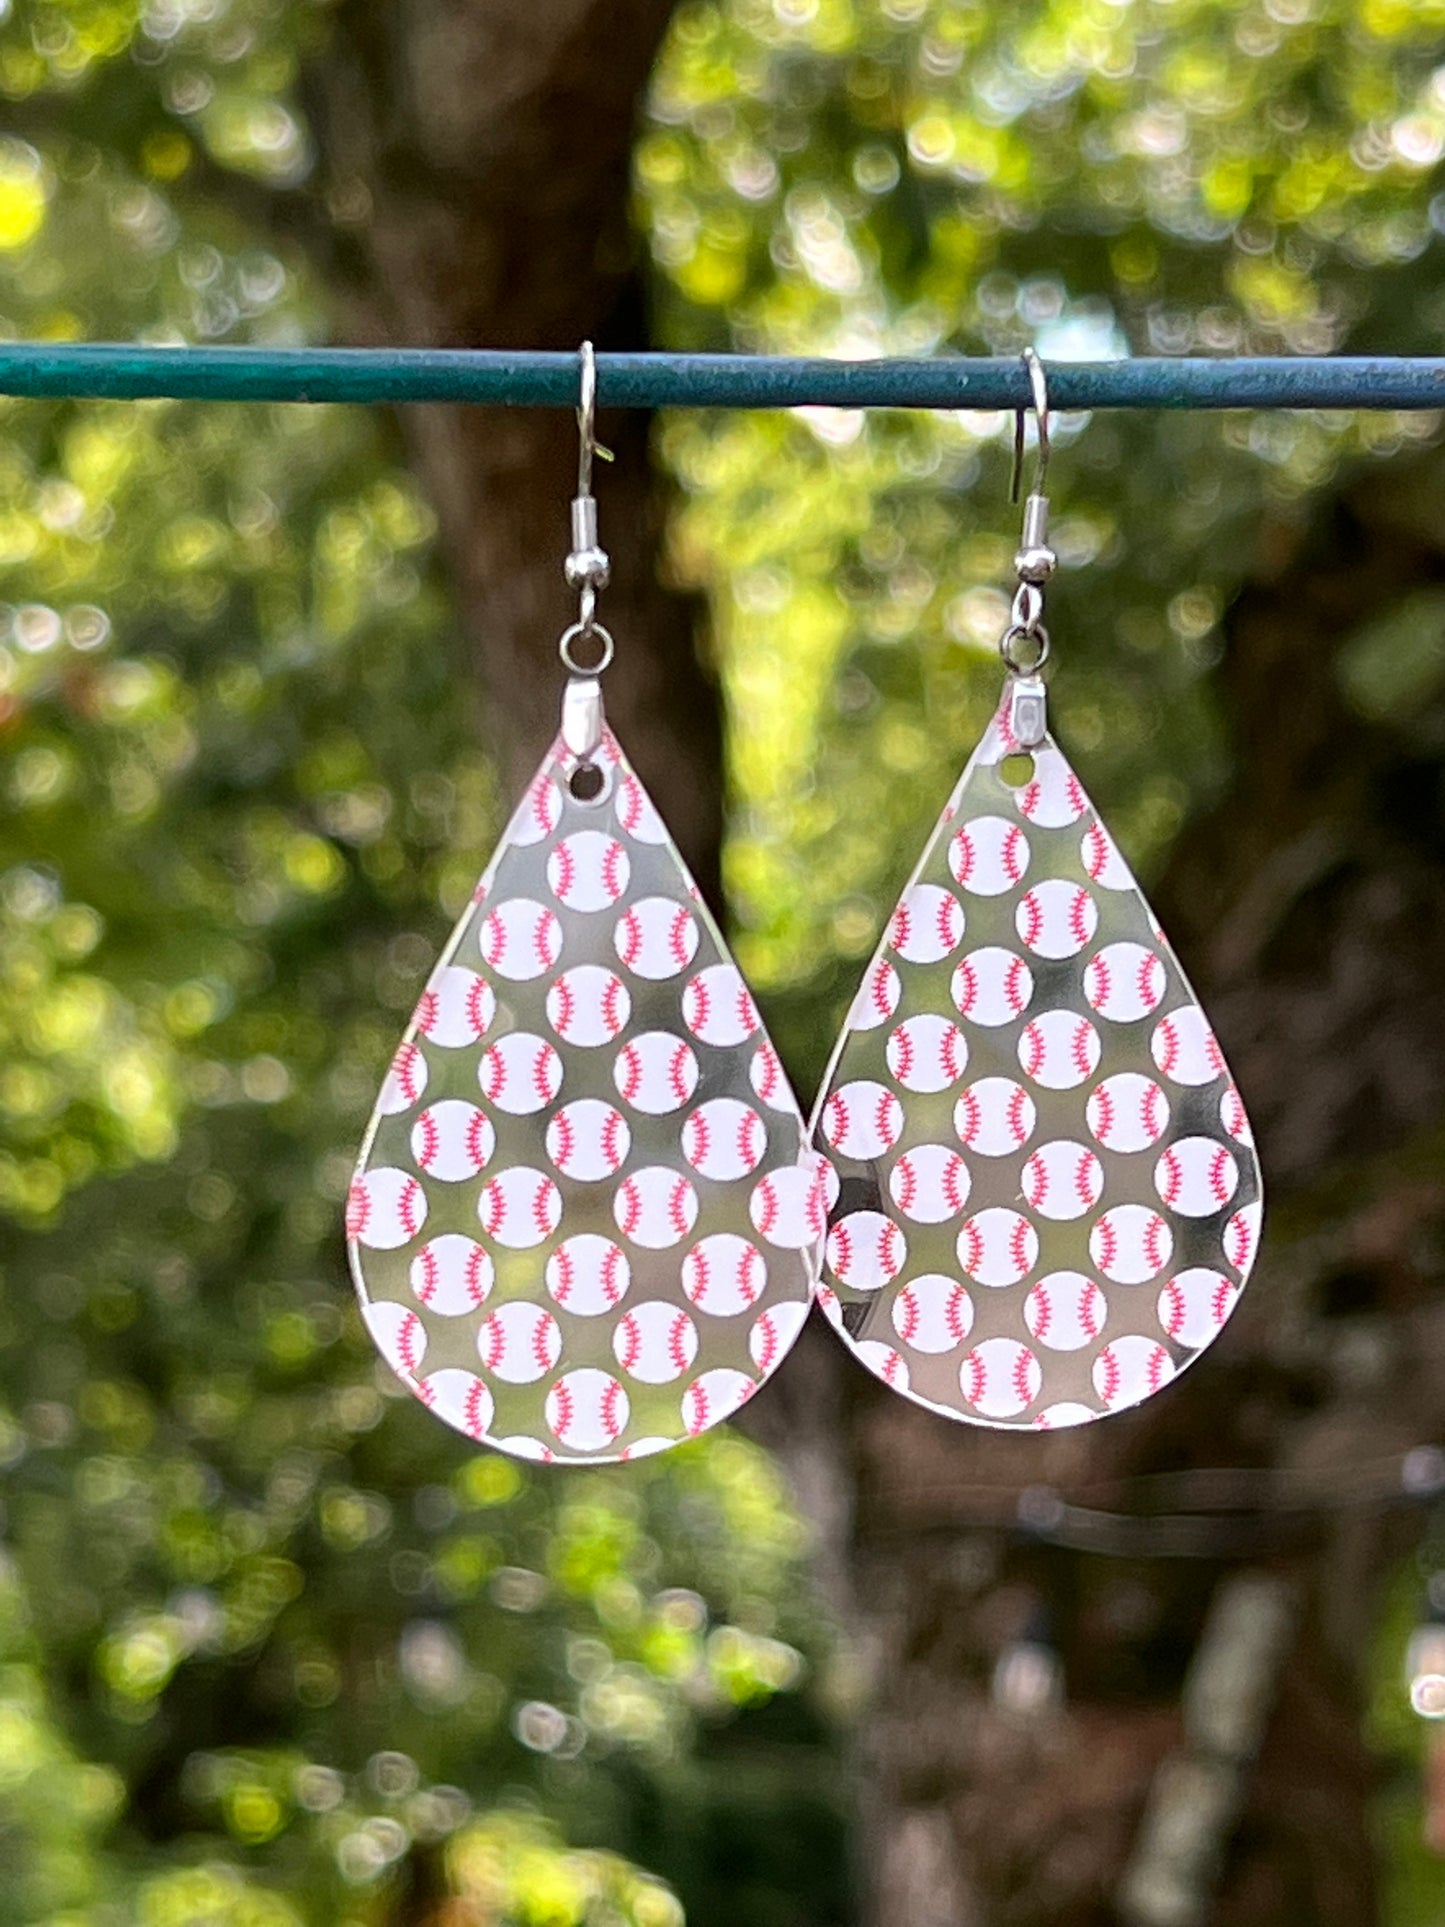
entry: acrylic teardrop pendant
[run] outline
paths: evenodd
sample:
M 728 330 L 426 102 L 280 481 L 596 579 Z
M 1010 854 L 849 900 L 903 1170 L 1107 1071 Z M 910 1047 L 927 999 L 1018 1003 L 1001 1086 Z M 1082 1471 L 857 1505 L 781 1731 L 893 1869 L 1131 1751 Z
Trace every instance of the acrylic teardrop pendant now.
M 522 1457 L 609 1460 L 643 1456 L 694 1436 L 733 1413 L 776 1368 L 801 1329 L 816 1282 L 825 1203 L 800 1111 L 740 974 L 639 781 L 608 734 L 585 765 L 557 738 L 433 973 L 390 1069 L 367 1134 L 348 1208 L 349 1252 L 366 1322 L 379 1349 L 410 1390 L 467 1435 Z M 584 801 L 580 774 L 601 787 Z
M 968 764 L 864 978 L 824 1082 L 812 1129 L 832 1167 L 822 1306 L 846 1344 L 891 1387 L 952 1418 L 997 1427 L 1060 1427 L 1097 1419 L 1156 1393 L 1219 1336 L 1254 1262 L 1261 1216 L 1261 1178 L 1247 1117 L 1207 1020 L 1146 901 L 1060 749 L 1045 732 L 1028 752 L 1033 767 L 1016 787 L 999 766 L 1021 752 L 1009 719 L 1019 694 L 1035 691 L 1042 717 L 1043 685 L 1016 679 Z

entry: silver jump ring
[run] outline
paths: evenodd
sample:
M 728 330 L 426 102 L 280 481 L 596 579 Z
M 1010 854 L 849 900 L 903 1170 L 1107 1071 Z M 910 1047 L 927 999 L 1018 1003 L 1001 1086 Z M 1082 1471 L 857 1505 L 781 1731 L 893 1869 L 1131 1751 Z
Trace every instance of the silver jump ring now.
M 571 674 L 583 676 L 598 676 L 611 664 L 615 651 L 613 637 L 603 624 L 578 622 L 569 626 L 563 633 L 559 641 L 559 654 L 564 665 Z M 584 638 L 594 638 L 599 642 L 602 652 L 599 660 L 595 664 L 585 665 L 578 662 L 573 655 L 573 643 Z
M 1040 625 L 1044 608 L 1044 599 L 1041 589 L 1033 584 L 1025 582 L 1019 585 L 1013 600 L 1011 615 L 1010 629 L 1032 635 Z
M 1013 624 L 1004 632 L 999 645 L 1002 657 L 1009 670 L 1017 674 L 1032 675 L 1042 667 L 1050 652 L 1050 642 L 1048 630 L 1041 622 L 1028 629 Z M 1021 656 L 1018 644 L 1033 644 L 1035 652 L 1030 656 Z

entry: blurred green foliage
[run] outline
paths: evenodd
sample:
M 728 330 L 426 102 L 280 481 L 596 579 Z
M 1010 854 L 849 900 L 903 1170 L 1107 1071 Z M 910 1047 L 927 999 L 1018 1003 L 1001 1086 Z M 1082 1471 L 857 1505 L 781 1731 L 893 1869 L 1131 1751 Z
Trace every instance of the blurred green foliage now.
M 379 421 L 343 411 L 0 403 L 0 1205 L 9 1215 L 0 1339 L 6 1563 L 0 1573 L 0 1878 L 20 1920 L 74 1927 L 382 1923 L 450 1892 L 464 1920 L 671 1927 L 678 1903 L 653 1876 L 567 1840 L 605 1841 L 703 1895 L 693 1920 L 789 1920 L 789 1879 L 830 1919 L 841 1883 L 816 1709 L 847 1688 L 806 1584 L 806 1535 L 766 1457 L 726 1437 L 639 1469 L 550 1480 L 465 1450 L 378 1376 L 339 1268 L 338 1213 L 354 1144 L 394 1040 L 502 811 L 455 690 L 461 671 L 432 554 L 433 522 Z M 658 335 L 671 344 L 859 354 L 1438 350 L 1445 98 L 1435 0 L 728 0 L 678 10 L 636 150 L 637 211 L 654 263 Z M 669 567 L 707 592 L 733 722 L 731 879 L 743 954 L 806 1071 L 991 700 L 1016 522 L 1005 501 L 1009 420 L 966 412 L 917 418 L 808 412 L 668 420 L 658 447 L 679 488 Z M 275 238 L 312 159 L 293 84 L 328 29 L 325 7 L 252 0 L 16 0 L 0 17 L 0 331 L 32 338 L 297 341 L 325 333 L 326 293 Z M 1211 690 L 1220 614 L 1270 529 L 1287 528 L 1341 472 L 1435 434 L 1427 417 L 1301 415 L 1060 420 L 1052 622 L 1060 728 L 1138 862 L 1151 869 L 1228 768 Z M 1419 614 L 1414 655 L 1364 635 L 1341 673 L 1362 713 L 1383 715 L 1438 658 Z
M 863 0 L 686 0 L 676 14 L 636 153 L 636 192 L 656 271 L 659 331 L 676 346 L 850 355 L 1039 352 L 1065 359 L 1141 354 L 1439 350 L 1444 332 L 1436 189 L 1445 137 L 1444 7 L 1380 0 Z M 732 775 L 738 806 L 729 866 L 744 965 L 795 1019 L 780 1026 L 799 1063 L 817 1062 L 819 983 L 840 1010 L 927 828 L 994 700 L 1018 515 L 1006 503 L 1012 419 L 975 412 L 911 417 L 800 409 L 789 415 L 673 418 L 660 446 L 685 495 L 673 532 L 673 568 L 708 591 L 732 712 Z M 1061 573 L 1049 589 L 1058 720 L 1083 774 L 1146 877 L 1227 771 L 1211 688 L 1220 614 L 1259 552 L 1259 531 L 1295 522 L 1348 463 L 1387 457 L 1437 431 L 1433 417 L 1264 414 L 1061 417 L 1051 481 Z
M 6 1562 L 0 1572 L 0 1878 L 6 1919 L 74 1927 L 287 1927 L 409 1919 L 451 1894 L 457 1921 L 568 1927 L 674 1927 L 682 1912 L 669 1887 L 628 1860 L 566 1843 L 604 1841 L 686 1878 L 719 1852 L 709 1833 L 736 1757 L 801 1765 L 778 1813 L 826 1812 L 828 1764 L 809 1711 L 767 1728 L 766 1709 L 830 1663 L 805 1580 L 805 1532 L 765 1455 L 724 1436 L 652 1469 L 551 1480 L 468 1450 L 396 1389 L 361 1330 L 341 1263 L 340 1205 L 373 1092 L 447 928 L 469 894 L 503 813 L 456 685 L 463 674 L 432 552 L 434 522 L 378 418 L 344 410 L 0 403 L 0 1207 L 9 1218 L 0 1306 L 0 1433 Z M 0 28 L 0 330 L 30 338 L 306 340 L 324 328 L 325 293 L 245 215 L 252 185 L 282 195 L 306 168 L 307 138 L 289 91 L 322 9 L 203 4 L 19 6 Z M 741 1874 L 766 1921 L 773 1869 Z

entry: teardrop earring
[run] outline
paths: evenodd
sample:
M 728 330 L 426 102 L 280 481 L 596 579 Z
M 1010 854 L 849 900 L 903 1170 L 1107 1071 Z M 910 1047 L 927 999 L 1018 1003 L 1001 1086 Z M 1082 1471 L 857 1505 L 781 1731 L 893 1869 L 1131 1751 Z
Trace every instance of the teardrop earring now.
M 844 1342 L 887 1384 L 948 1417 L 995 1427 L 1059 1427 L 1091 1421 L 1153 1395 L 1214 1340 L 1234 1306 L 1254 1261 L 1261 1215 L 1261 1175 L 1246 1114 L 1206 1018 L 1150 908 L 1047 726 L 1043 586 L 1056 565 L 1048 543 L 1048 405 L 1042 365 L 1026 353 L 1038 429 L 1038 482 L 1026 501 L 1012 620 L 1000 643 L 1007 673 L 1003 701 L 961 777 L 867 972 L 827 1071 L 811 1128 L 832 1166 L 822 1306 Z M 1014 500 L 1022 461 L 1024 413 L 1016 424 Z
M 655 809 L 605 723 L 599 678 L 613 657 L 613 638 L 596 619 L 597 594 L 609 577 L 590 485 L 596 374 L 590 343 L 581 348 L 580 459 L 566 579 L 580 594 L 579 617 L 559 642 L 566 681 L 559 731 L 441 955 L 393 1061 L 366 1133 L 347 1208 L 348 1248 L 364 1319 L 379 1350 L 411 1391 L 458 1430 L 521 1458 L 602 1461 L 642 1457 L 694 1436 L 733 1413 L 777 1367 L 801 1329 L 817 1281 L 825 1212 L 820 1170 L 795 1099 L 742 979 Z

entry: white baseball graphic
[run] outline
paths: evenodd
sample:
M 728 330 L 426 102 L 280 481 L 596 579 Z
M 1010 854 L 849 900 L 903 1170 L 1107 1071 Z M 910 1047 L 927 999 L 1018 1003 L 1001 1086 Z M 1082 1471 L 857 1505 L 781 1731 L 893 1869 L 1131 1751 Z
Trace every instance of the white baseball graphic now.
M 853 1030 L 867 1030 L 889 1021 L 895 1012 L 901 995 L 901 980 L 897 970 L 887 958 L 878 957 L 870 964 L 852 1004 L 845 1026 Z
M 913 1222 L 931 1224 L 946 1222 L 964 1210 L 971 1188 L 971 1179 L 963 1158 L 952 1147 L 939 1144 L 916 1145 L 897 1159 L 889 1174 L 889 1193 L 898 1210 Z
M 662 1301 L 643 1301 L 626 1311 L 613 1328 L 612 1345 L 617 1362 L 627 1376 L 647 1384 L 666 1384 L 683 1376 L 697 1356 L 698 1332 L 692 1318 L 676 1306 Z
M 761 1312 L 751 1326 L 748 1340 L 749 1354 L 761 1377 L 766 1378 L 776 1369 L 800 1333 L 810 1308 L 805 1302 L 785 1301 Z
M 618 787 L 616 807 L 617 820 L 625 832 L 637 842 L 652 845 L 662 845 L 669 839 L 666 827 L 635 775 L 628 771 L 621 777 Z
M 695 1437 L 712 1425 L 730 1416 L 748 1399 L 756 1388 L 756 1382 L 740 1371 L 719 1367 L 703 1373 L 687 1387 L 680 1406 L 688 1436 Z
M 1239 1183 L 1238 1165 L 1232 1153 L 1215 1139 L 1192 1135 L 1175 1141 L 1161 1153 L 1154 1170 L 1154 1187 L 1165 1206 L 1187 1217 L 1206 1217 L 1224 1209 L 1232 1200 Z
M 766 1174 L 753 1189 L 748 1206 L 752 1226 L 766 1242 L 781 1249 L 803 1249 L 819 1241 L 824 1234 L 828 1208 L 821 1167 L 798 1165 Z
M 462 1100 L 447 1098 L 421 1111 L 411 1131 L 411 1150 L 418 1167 L 430 1177 L 445 1182 L 459 1182 L 476 1176 L 489 1163 L 496 1146 L 495 1128 L 483 1110 Z
M 856 1291 L 874 1291 L 898 1277 L 907 1261 L 907 1242 L 899 1226 L 892 1219 L 877 1212 L 865 1210 L 850 1213 L 829 1227 L 826 1245 L 827 1265 L 839 1282 Z
M 1243 1274 L 1247 1274 L 1252 1267 L 1258 1242 L 1262 1213 L 1262 1203 L 1257 1201 L 1243 1207 L 1232 1215 L 1225 1227 L 1223 1242 L 1224 1253 L 1229 1263 Z
M 697 1192 L 688 1180 L 666 1166 L 649 1166 L 630 1175 L 617 1187 L 612 1205 L 617 1226 L 633 1244 L 650 1249 L 664 1249 L 681 1242 L 692 1231 L 699 1210 Z
M 759 1031 L 760 1020 L 751 994 L 734 964 L 723 963 L 708 967 L 691 978 L 684 988 L 682 1002 L 683 1019 L 690 1033 L 704 1044 L 727 1047 L 741 1043 Z
M 437 972 L 423 992 L 416 1009 L 415 1020 L 419 1033 L 431 1043 L 449 1050 L 475 1044 L 487 1031 L 494 1018 L 496 1007 L 495 993 L 483 977 L 467 968 L 452 965 Z
M 972 894 L 990 896 L 1003 894 L 1019 883 L 1028 867 L 1030 855 L 1027 839 L 1018 825 L 998 816 L 988 815 L 973 818 L 955 833 L 949 845 L 949 867 L 959 886 Z
M 1173 1235 L 1159 1211 L 1137 1204 L 1122 1204 L 1104 1212 L 1091 1229 L 1089 1239 L 1090 1262 L 1111 1282 L 1129 1285 L 1147 1283 L 1160 1275 L 1173 1255 Z
M 1100 1061 L 1101 1045 L 1098 1031 L 1088 1019 L 1063 1010 L 1044 1012 L 1025 1026 L 1018 1043 L 1018 1060 L 1025 1074 L 1043 1088 L 1056 1091 L 1075 1088 L 1094 1074 Z
M 510 1249 L 530 1249 L 556 1231 L 561 1215 L 561 1196 L 554 1181 L 541 1171 L 523 1165 L 506 1168 L 482 1187 L 476 1211 L 485 1235 Z
M 785 1076 L 779 1055 L 769 1041 L 764 1040 L 754 1052 L 749 1065 L 749 1080 L 755 1094 L 765 1104 L 774 1109 L 791 1110 L 794 1102 L 793 1094 Z
M 1022 1189 L 1030 1207 L 1049 1220 L 1064 1221 L 1080 1217 L 1098 1202 L 1104 1183 L 1102 1164 L 1093 1150 L 1072 1140 L 1055 1140 L 1041 1145 L 1027 1160 L 1022 1173 Z
M 1082 787 L 1058 750 L 1049 744 L 1032 751 L 1034 770 L 1032 778 L 1016 793 L 1016 801 L 1022 815 L 1030 822 L 1047 829 L 1068 827 L 1079 819 L 1088 806 Z
M 491 1255 L 475 1241 L 458 1233 L 445 1233 L 428 1241 L 410 1264 L 409 1277 L 412 1290 L 418 1301 L 430 1310 L 444 1316 L 456 1316 L 473 1310 L 485 1302 L 492 1289 L 496 1275 Z
M 630 860 L 622 843 L 605 832 L 589 830 L 572 833 L 553 848 L 547 860 L 547 880 L 558 901 L 568 909 L 581 912 L 595 912 L 616 904 L 625 892 L 630 878 Z
M 578 1316 L 595 1316 L 614 1309 L 626 1297 L 631 1281 L 631 1266 L 623 1250 L 610 1239 L 596 1234 L 580 1233 L 562 1242 L 548 1259 L 545 1274 L 546 1287 L 555 1304 Z
M 954 1110 L 954 1128 L 961 1143 L 979 1156 L 998 1157 L 1020 1150 L 1034 1134 L 1037 1118 L 1035 1103 L 1019 1083 L 1004 1077 L 987 1077 L 970 1084 L 959 1097 Z
M 481 922 L 478 945 L 484 962 L 500 976 L 516 982 L 530 981 L 550 970 L 562 955 L 563 941 L 560 920 L 552 909 L 532 899 L 514 898 L 496 905 Z
M 1023 1013 L 1032 999 L 1034 985 L 1033 972 L 1021 956 L 999 946 L 985 946 L 966 955 L 955 969 L 951 982 L 951 994 L 957 1011 L 969 1022 L 986 1027 L 1000 1027 Z
M 989 1207 L 968 1219 L 957 1236 L 956 1251 L 960 1266 L 969 1278 L 987 1287 L 1006 1287 L 1020 1282 L 1036 1265 L 1040 1246 L 1035 1227 L 1022 1215 L 1004 1207 Z
M 700 943 L 697 920 L 689 909 L 669 897 L 653 896 L 636 901 L 621 914 L 614 929 L 614 948 L 619 959 L 632 974 L 648 980 L 660 981 L 678 975 L 691 964 Z
M 483 1096 L 496 1108 L 511 1115 L 532 1115 L 554 1100 L 562 1087 L 564 1073 L 561 1057 L 549 1041 L 530 1032 L 516 1031 L 496 1040 L 481 1056 L 478 1066 L 478 1081 Z
M 852 1348 L 861 1363 L 895 1390 L 908 1391 L 910 1383 L 909 1368 L 903 1356 L 894 1348 L 879 1340 L 867 1339 L 855 1341 Z
M 684 1158 L 700 1177 L 717 1182 L 729 1182 L 751 1174 L 761 1163 L 767 1151 L 767 1128 L 758 1112 L 738 1099 L 723 1097 L 701 1104 L 684 1119 L 681 1134 L 681 1147 Z
M 423 1052 L 413 1043 L 404 1043 L 399 1046 L 391 1064 L 378 1101 L 378 1110 L 384 1116 L 399 1115 L 419 1102 L 427 1087 L 428 1069 Z
M 1043 1409 L 1033 1420 L 1034 1427 L 1041 1430 L 1065 1429 L 1096 1420 L 1098 1414 L 1089 1406 L 1076 1401 L 1062 1401 Z
M 1099 1338 L 1107 1318 L 1107 1302 L 1098 1284 L 1088 1276 L 1064 1269 L 1047 1275 L 1030 1290 L 1024 1304 L 1025 1323 L 1035 1342 L 1055 1351 L 1075 1351 Z
M 968 1060 L 968 1047 L 962 1031 L 948 1018 L 935 1014 L 926 1014 L 904 1021 L 889 1035 L 886 1047 L 886 1058 L 890 1071 L 902 1087 L 919 1094 L 946 1090 L 964 1074 Z
M 767 1284 L 767 1262 L 758 1247 L 739 1235 L 725 1232 L 705 1237 L 689 1250 L 683 1261 L 681 1273 L 682 1287 L 690 1303 L 699 1310 L 715 1317 L 732 1317 L 753 1307 L 763 1295 Z
M 489 1436 L 488 1443 L 497 1449 L 512 1456 L 530 1461 L 551 1463 L 556 1461 L 556 1454 L 545 1442 L 525 1434 L 513 1434 L 505 1437 L 493 1435 Z
M 1173 1378 L 1175 1367 L 1167 1349 L 1157 1341 L 1141 1335 L 1129 1334 L 1116 1339 L 1103 1347 L 1092 1368 L 1093 1385 L 1101 1403 L 1110 1411 L 1126 1408 L 1157 1392 Z
M 427 1220 L 427 1204 L 422 1187 L 414 1175 L 392 1167 L 375 1167 L 357 1176 L 349 1190 L 346 1214 L 346 1237 L 371 1250 L 395 1250 L 417 1236 Z
M 831 1091 L 824 1106 L 821 1123 L 824 1138 L 830 1147 L 846 1156 L 865 1162 L 882 1156 L 894 1147 L 903 1129 L 904 1114 L 897 1096 L 873 1080 L 856 1080 Z
M 580 1099 L 562 1107 L 547 1124 L 546 1149 L 556 1169 L 568 1177 L 588 1183 L 617 1174 L 631 1149 L 631 1130 L 619 1110 L 599 1099 Z
M 492 1393 L 480 1378 L 467 1370 L 447 1366 L 432 1373 L 418 1384 L 417 1390 L 425 1403 L 439 1416 L 458 1430 L 476 1440 L 487 1438 L 494 1419 L 494 1402 Z
M 1166 1282 L 1158 1296 L 1157 1309 L 1160 1326 L 1170 1339 L 1190 1349 L 1197 1349 L 1211 1342 L 1218 1334 L 1234 1307 L 1240 1288 L 1239 1284 L 1222 1273 L 1205 1267 L 1195 1267 L 1180 1272 Z
M 1121 1153 L 1134 1153 L 1159 1143 L 1170 1121 L 1170 1101 L 1157 1082 L 1138 1073 L 1124 1072 L 1103 1080 L 1090 1094 L 1086 1106 L 1086 1120 L 1090 1131 L 1102 1148 Z
M 545 840 L 555 828 L 560 818 L 562 799 L 558 784 L 544 773 L 540 773 L 532 782 L 508 825 L 504 841 L 516 846 L 529 847 Z
M 935 885 L 917 883 L 896 908 L 890 923 L 888 941 L 892 950 L 907 963 L 928 964 L 939 961 L 951 954 L 962 940 L 966 924 L 963 907 L 951 892 Z
M 653 1031 L 640 1034 L 622 1047 L 613 1063 L 613 1081 L 620 1096 L 633 1110 L 654 1116 L 666 1115 L 685 1106 L 697 1087 L 699 1069 L 696 1054 L 686 1041 L 667 1031 Z
M 1151 1035 L 1151 1053 L 1160 1072 L 1175 1084 L 1197 1086 L 1211 1082 L 1225 1070 L 1224 1060 L 1204 1012 L 1197 1005 L 1189 1004 L 1161 1018 Z
M 546 1421 L 556 1441 L 577 1452 L 597 1452 L 615 1442 L 630 1418 L 630 1400 L 620 1381 L 610 1373 L 586 1366 L 564 1374 L 548 1391 L 545 1403 Z
M 1167 984 L 1166 970 L 1158 953 L 1130 940 L 1105 945 L 1086 964 L 1083 975 L 1084 994 L 1091 1008 L 1103 1019 L 1119 1023 L 1135 1022 L 1154 1011 L 1163 998 Z
M 1252 1129 L 1237 1088 L 1231 1083 L 1225 1089 L 1221 1096 L 1219 1109 L 1221 1125 L 1235 1141 L 1247 1147 L 1253 1147 L 1254 1141 Z
M 1016 908 L 1015 925 L 1019 938 L 1030 952 L 1047 960 L 1061 960 L 1074 956 L 1091 941 L 1097 929 L 1099 916 L 1097 904 L 1088 890 L 1057 878 L 1043 881 L 1026 892 Z
M 374 1301 L 363 1305 L 362 1315 L 374 1344 L 395 1372 L 404 1377 L 413 1377 L 427 1350 L 427 1334 L 418 1313 L 408 1307 L 388 1301 Z
M 1085 871 L 1096 886 L 1117 892 L 1134 888 L 1134 878 L 1109 834 L 1102 826 L 1096 823 L 1084 832 L 1080 846 L 1080 858 Z
M 891 1308 L 892 1325 L 901 1342 L 918 1353 L 939 1354 L 957 1349 L 967 1341 L 973 1328 L 975 1313 L 971 1296 L 961 1283 L 940 1274 L 924 1274 L 899 1286 Z
M 559 1360 L 563 1343 L 558 1322 L 545 1308 L 522 1300 L 500 1306 L 482 1321 L 477 1332 L 477 1349 L 482 1365 L 492 1375 L 507 1382 L 518 1384 L 534 1382 L 552 1369 Z
M 563 973 L 549 988 L 546 1000 L 547 1017 L 558 1037 L 568 1044 L 591 1048 L 615 1041 L 627 1024 L 631 1011 L 631 996 L 621 978 L 603 966 L 581 964 Z
M 1039 1395 L 1043 1376 L 1036 1354 L 1025 1344 L 1002 1336 L 986 1339 L 964 1356 L 959 1369 L 959 1385 L 965 1403 L 982 1417 L 1002 1419 L 1014 1417 L 1025 1411 Z

